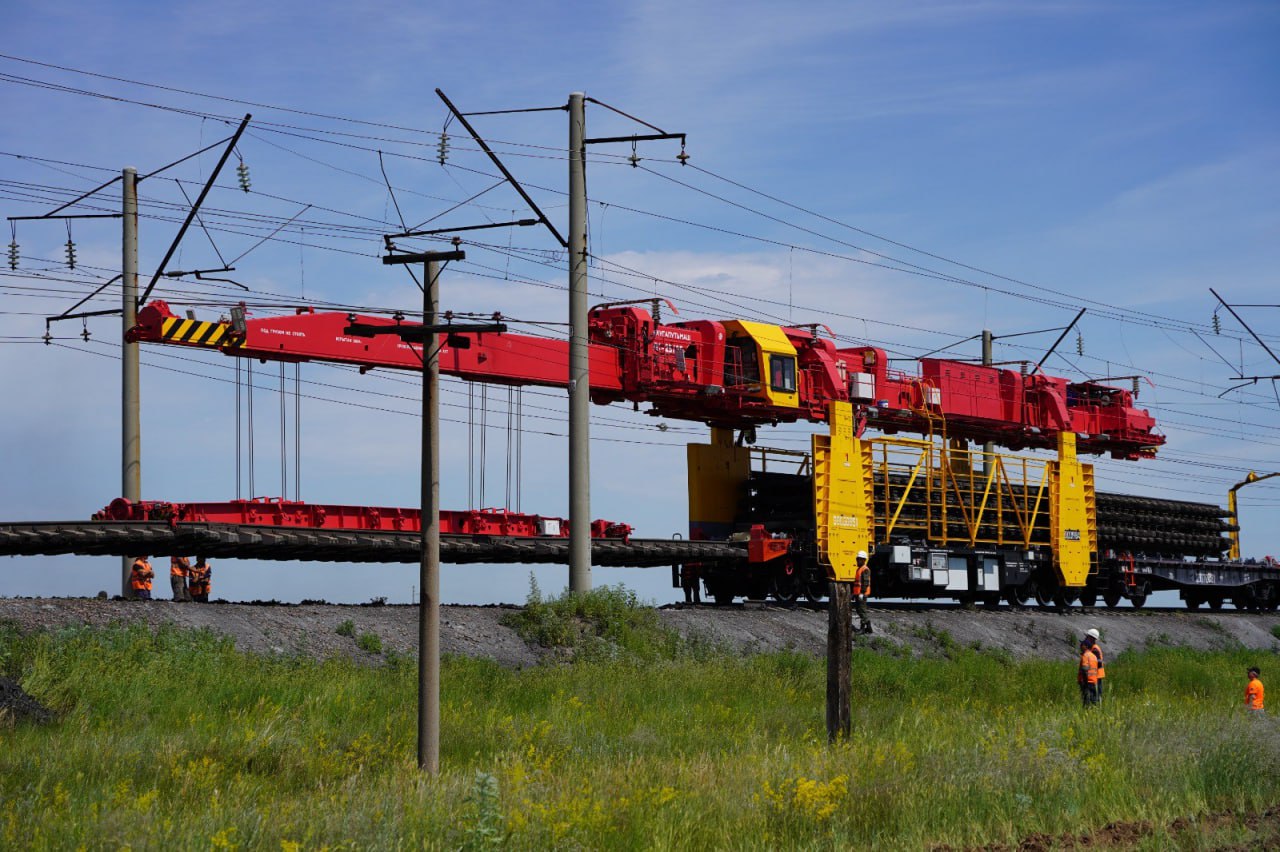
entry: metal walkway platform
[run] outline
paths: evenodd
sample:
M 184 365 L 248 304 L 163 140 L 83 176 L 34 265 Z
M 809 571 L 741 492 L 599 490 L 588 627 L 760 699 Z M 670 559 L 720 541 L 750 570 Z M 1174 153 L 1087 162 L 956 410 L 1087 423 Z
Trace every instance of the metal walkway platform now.
M 298 529 L 251 525 L 150 522 L 76 522 L 0 523 L 0 556 L 29 555 L 202 555 L 208 558 L 238 558 L 268 560 L 368 563 L 417 563 L 420 558 L 420 536 L 416 533 Z M 687 562 L 736 561 L 745 558 L 747 545 L 665 539 L 592 540 L 592 565 L 607 567 L 655 567 Z M 441 561 L 447 563 L 568 563 L 569 539 L 447 535 L 441 537 Z

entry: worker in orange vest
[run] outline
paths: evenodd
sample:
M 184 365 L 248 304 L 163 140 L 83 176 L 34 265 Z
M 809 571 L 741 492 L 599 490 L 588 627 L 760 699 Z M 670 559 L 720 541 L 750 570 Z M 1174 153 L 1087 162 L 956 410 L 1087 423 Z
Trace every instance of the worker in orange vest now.
M 1081 691 L 1082 703 L 1085 707 L 1095 706 L 1098 702 L 1098 659 L 1093 652 L 1091 644 L 1082 643 L 1081 648 L 1077 680 Z
M 130 577 L 130 586 L 133 599 L 150 600 L 151 596 L 154 573 L 150 564 L 147 560 L 147 556 L 140 556 L 135 558 L 131 568 Z
M 190 566 L 189 560 L 183 556 L 171 556 L 171 585 L 174 602 L 191 602 L 191 596 L 187 587 L 187 579 Z
M 1097 699 L 1098 703 L 1102 703 L 1104 688 L 1105 670 L 1103 649 L 1100 644 L 1100 634 L 1099 630 L 1095 628 L 1091 628 L 1086 633 L 1086 641 L 1097 659 L 1098 666 Z
M 194 602 L 208 603 L 211 584 L 211 569 L 203 556 L 198 556 L 195 565 L 189 569 L 189 581 L 188 586 L 191 597 Z
M 1245 703 L 1246 709 L 1250 714 L 1264 715 L 1264 687 L 1260 679 L 1260 670 L 1256 665 L 1247 670 L 1248 681 L 1245 692 Z
M 854 605 L 860 621 L 859 633 L 866 634 L 872 633 L 872 625 L 867 613 L 866 604 L 867 599 L 871 593 L 871 573 L 868 563 L 868 554 L 864 551 L 859 551 L 856 556 L 856 568 L 852 591 L 854 598 Z

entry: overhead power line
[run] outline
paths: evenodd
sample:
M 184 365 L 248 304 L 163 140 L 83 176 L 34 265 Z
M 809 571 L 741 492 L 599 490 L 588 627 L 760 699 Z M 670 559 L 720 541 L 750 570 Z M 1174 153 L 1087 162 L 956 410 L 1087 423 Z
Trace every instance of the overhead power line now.
M 1088 299 L 965 263 L 837 220 L 696 165 L 693 170 L 771 201 L 838 226 L 959 267 L 1039 292 L 1048 293 L 1067 300 L 1067 305 L 1089 304 L 1110 312 L 1113 318 L 1127 318 L 1131 321 L 1137 316 L 1144 317 L 1147 324 L 1184 332 L 1186 324 L 1168 317 L 1123 309 L 1105 302 Z M 183 88 L 139 81 L 117 76 L 0 53 L 1 59 L 163 91 L 283 112 L 334 121 L 439 137 L 438 133 L 410 127 L 276 105 L 225 97 Z M 133 100 L 126 98 L 14 75 L 0 75 L 0 79 L 78 94 L 174 111 L 185 114 L 230 121 L 231 117 Z M 1056 304 L 1050 300 L 1036 299 L 1019 293 L 953 276 L 929 269 L 925 276 L 964 285 L 976 287 L 1016 298 L 1027 298 L 1049 304 Z M 665 175 L 658 175 L 697 192 L 706 194 L 721 201 L 778 221 L 777 218 Z M 858 250 L 870 253 L 906 267 L 887 267 L 903 273 L 914 267 L 919 273 L 927 268 L 862 247 L 854 247 Z M 335 132 L 317 128 L 301 128 L 276 123 L 270 129 L 288 129 L 312 133 L 333 134 Z M 430 143 L 365 136 L 361 137 L 374 141 L 402 144 L 425 145 Z M 568 155 L 562 149 L 528 145 L 524 143 L 501 142 L 518 147 L 541 147 L 545 150 L 557 152 L 557 156 Z M 800 228 L 821 238 L 847 244 L 829 236 Z M 805 247 L 787 245 L 788 248 L 805 250 Z M 758 239 L 749 235 L 737 234 L 743 238 Z M 317 141 L 333 141 L 307 137 Z M 618 156 L 617 161 L 622 162 L 626 159 Z M 843 258 L 857 262 L 858 258 Z M 427 158 L 411 157 L 425 161 Z M 352 136 L 356 134 L 337 134 Z
M 1110 304 L 1081 297 L 1021 279 L 1002 274 L 917 247 L 844 222 L 739 182 L 692 163 L 689 168 L 781 205 L 837 226 L 964 269 L 1021 286 L 1049 293 L 1054 295 L 1087 303 L 1095 306 L 1121 310 Z M 1176 319 L 1153 314 L 1144 314 L 1174 324 L 1186 324 Z
M 902 248 L 972 271 L 1031 288 L 1035 288 L 1039 286 L 1018 279 L 992 272 L 978 267 L 965 264 L 947 257 L 929 252 L 922 249 L 881 236 L 838 221 L 777 198 L 769 194 L 755 190 L 743 184 L 721 176 L 707 169 L 699 168 L 693 170 L 704 173 L 715 179 L 725 181 L 746 191 L 754 193 L 773 202 L 785 205 L 789 208 L 812 215 L 843 228 L 848 228 L 855 232 L 865 234 L 875 239 L 879 239 Z M 239 214 L 234 211 L 228 211 L 225 215 L 230 218 L 242 217 L 237 223 L 224 229 L 226 233 L 237 234 L 252 238 L 257 238 L 261 236 L 262 232 L 274 228 L 279 228 L 281 234 L 300 234 L 303 226 L 303 219 L 295 223 L 297 227 L 290 227 L 284 217 L 268 217 L 263 215 L 259 221 L 253 223 L 248 214 Z M 858 260 L 848 256 L 833 252 L 824 252 L 805 246 L 799 246 L 782 241 L 770 240 L 755 235 L 738 233 L 724 229 L 719 229 L 699 223 L 668 217 L 663 217 L 671 220 L 700 227 L 711 227 L 722 232 L 772 245 L 785 247 L 793 250 L 810 251 L 816 254 L 848 260 Z M 311 128 L 296 128 L 286 125 L 279 125 L 280 128 L 298 131 L 290 134 L 314 142 L 330 144 L 338 144 L 360 150 L 372 151 L 377 149 L 343 143 L 337 143 L 333 140 L 322 139 L 306 135 L 308 133 L 330 133 L 330 131 Z M 324 223 L 325 227 L 333 228 L 335 233 L 321 234 L 311 231 L 312 225 L 309 223 L 304 226 L 309 229 L 307 235 L 328 240 L 343 238 L 344 236 L 335 232 L 340 229 L 349 229 L 349 239 L 361 239 L 360 229 L 353 226 L 344 226 L 337 223 Z M 711 288 L 695 288 L 675 282 L 663 282 L 673 286 L 689 288 L 689 292 L 700 292 L 704 298 L 717 301 L 699 303 L 714 309 L 718 305 L 723 305 L 726 294 L 722 291 L 716 291 Z M 1059 306 L 1055 301 L 1028 296 L 1014 292 L 1007 292 L 1003 289 L 994 288 L 980 282 L 968 282 L 971 286 L 975 286 L 1017 298 L 1023 298 L 1046 305 Z M 316 118 L 338 120 L 369 124 L 371 126 L 382 126 L 375 122 L 362 122 L 342 116 L 328 116 L 322 113 L 310 113 L 304 110 L 290 110 L 286 108 L 279 108 L 283 111 L 290 111 L 309 115 Z M 965 283 L 964 279 L 914 264 L 921 270 L 929 270 L 929 277 L 933 277 L 944 282 Z M 627 268 L 614 269 L 615 275 L 631 275 L 638 281 L 653 281 L 657 280 L 639 270 L 621 271 Z M 280 239 L 279 242 L 329 250 L 345 251 L 332 246 L 310 243 L 303 240 Z M 864 247 L 858 246 L 851 243 L 846 243 L 816 231 L 810 233 L 817 238 L 847 245 L 861 252 L 869 251 Z M 50 159 L 28 158 L 51 165 L 66 165 L 76 168 L 98 168 L 79 164 L 67 163 Z M 661 215 L 616 204 L 610 203 L 608 205 L 637 214 L 649 216 L 663 216 Z M 412 128 L 404 128 L 393 125 L 386 125 L 385 129 L 434 135 L 426 131 L 416 130 Z M 636 285 L 614 279 L 606 282 L 614 286 L 625 287 L 632 290 L 640 290 Z M 879 321 L 868 318 L 850 316 L 850 320 L 878 323 L 891 327 L 897 324 Z M 196 115 L 218 119 L 222 117 L 207 113 L 196 113 L 191 110 L 174 110 L 189 115 Z M 692 190 L 712 197 L 716 196 L 686 182 L 679 182 Z M 515 253 L 510 253 L 509 257 L 517 258 L 529 263 L 537 263 L 538 261 L 528 256 L 521 257 Z M 366 136 L 358 136 L 350 133 L 347 138 L 361 138 L 373 140 L 380 140 L 384 137 Z M 723 202 L 733 204 L 745 210 L 756 212 L 748 206 L 740 205 L 727 199 L 719 198 Z M 519 281 L 519 283 L 531 284 L 537 286 L 556 286 L 537 281 Z M 883 268 L 900 272 L 908 272 L 908 269 L 887 265 Z M 107 96 L 110 99 L 148 106 L 140 102 Z M 156 86 L 155 88 L 172 90 L 186 95 L 186 90 L 171 89 L 173 87 Z M 421 145 L 429 143 L 414 142 L 410 143 L 405 140 L 388 140 L 394 142 L 408 144 Z M 1168 321 L 1167 317 L 1152 314 L 1148 316 L 1160 321 Z M 886 255 L 877 255 L 896 263 L 906 263 Z M 556 190 L 549 189 L 545 187 L 536 187 L 542 191 L 563 194 Z M 358 256 L 371 256 L 360 252 L 346 251 L 346 253 Z M 78 94 L 88 94 L 96 97 L 100 93 L 74 91 Z M 932 333 L 943 333 L 927 329 L 911 329 Z M 887 341 L 865 341 L 887 344 L 901 346 Z M 263 109 L 272 109 L 278 108 L 270 105 L 261 105 Z M 753 298 L 735 294 L 735 298 L 748 299 Z M 373 222 L 379 221 L 368 217 L 363 217 L 366 221 Z M 762 213 L 767 218 L 771 218 L 776 221 L 778 217 L 772 217 L 766 213 Z M 246 103 L 232 99 L 223 99 L 229 102 Z M 1183 326 L 1170 330 L 1187 331 Z M 329 211 L 346 215 L 346 211 L 335 211 L 331 209 Z M 172 216 L 160 221 L 176 221 Z M 608 263 L 601 258 L 592 258 L 598 262 Z M 300 156 L 306 156 L 281 148 L 287 152 Z M 50 66 L 65 70 L 75 71 L 78 69 L 66 69 L 56 66 Z M 283 226 L 268 223 L 269 221 L 277 223 L 284 222 Z M 483 173 L 477 170 L 464 169 L 479 174 Z M 420 160 L 428 161 L 428 158 L 411 157 Z M 118 79 L 103 75 L 95 75 L 110 79 Z M 1190 381 L 1179 377 L 1172 377 L 1182 381 Z M 548 151 L 559 151 L 559 149 L 547 148 Z M 15 58 L 5 56 L 0 53 L 0 58 Z M 264 139 L 260 139 L 268 144 L 274 144 Z M 759 314 L 759 310 L 755 310 L 750 313 Z M 204 96 L 199 93 L 190 93 L 199 96 Z M 374 228 L 369 228 L 367 232 L 372 232 Z M 1057 291 L 1050 290 L 1047 292 L 1056 293 Z M 490 276 L 481 275 L 481 277 L 498 277 Z M 912 328 L 909 326 L 900 326 L 904 328 Z M 126 82 L 137 82 L 120 79 Z M 773 318 L 781 321 L 780 317 Z M 398 154 L 398 156 L 410 156 Z M 1142 372 L 1151 372 L 1146 370 Z

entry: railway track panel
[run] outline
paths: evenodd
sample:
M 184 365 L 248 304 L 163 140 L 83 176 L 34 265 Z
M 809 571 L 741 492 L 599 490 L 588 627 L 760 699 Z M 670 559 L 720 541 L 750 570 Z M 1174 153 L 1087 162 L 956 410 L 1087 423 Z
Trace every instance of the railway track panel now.
M 148 522 L 31 522 L 0 524 L 0 556 L 41 555 L 135 556 L 141 554 L 199 554 L 209 558 L 238 558 L 268 560 L 368 563 L 417 563 L 420 559 L 420 535 L 416 533 L 288 528 L 224 524 Z M 688 562 L 738 561 L 745 557 L 745 545 L 717 542 L 632 538 L 592 540 L 592 564 L 603 567 L 656 567 Z M 491 536 L 441 535 L 441 562 L 454 564 L 501 563 L 568 564 L 568 538 L 526 538 Z

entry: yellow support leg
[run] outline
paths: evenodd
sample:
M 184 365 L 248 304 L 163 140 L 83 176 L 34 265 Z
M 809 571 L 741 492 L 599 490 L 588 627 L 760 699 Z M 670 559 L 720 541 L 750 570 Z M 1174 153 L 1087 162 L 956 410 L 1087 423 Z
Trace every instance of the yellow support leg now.
M 711 444 L 688 444 L 687 449 L 690 533 L 692 538 L 701 539 L 723 540 L 731 534 L 739 499 L 750 472 L 750 452 L 748 448 L 735 445 L 731 429 L 711 428 Z
M 1092 465 L 1081 464 L 1076 457 L 1076 436 L 1069 432 L 1061 432 L 1058 443 L 1058 459 L 1050 466 L 1050 505 L 1054 566 L 1062 586 L 1078 588 L 1085 586 L 1091 568 L 1096 547 L 1096 499 L 1094 494 Z
M 844 582 L 852 581 L 856 571 L 856 553 L 861 550 L 870 550 L 873 532 L 873 484 L 871 451 L 855 434 L 852 406 L 846 402 L 832 402 L 829 406 L 830 435 L 812 435 L 815 517 L 820 561 L 827 567 L 829 579 Z

